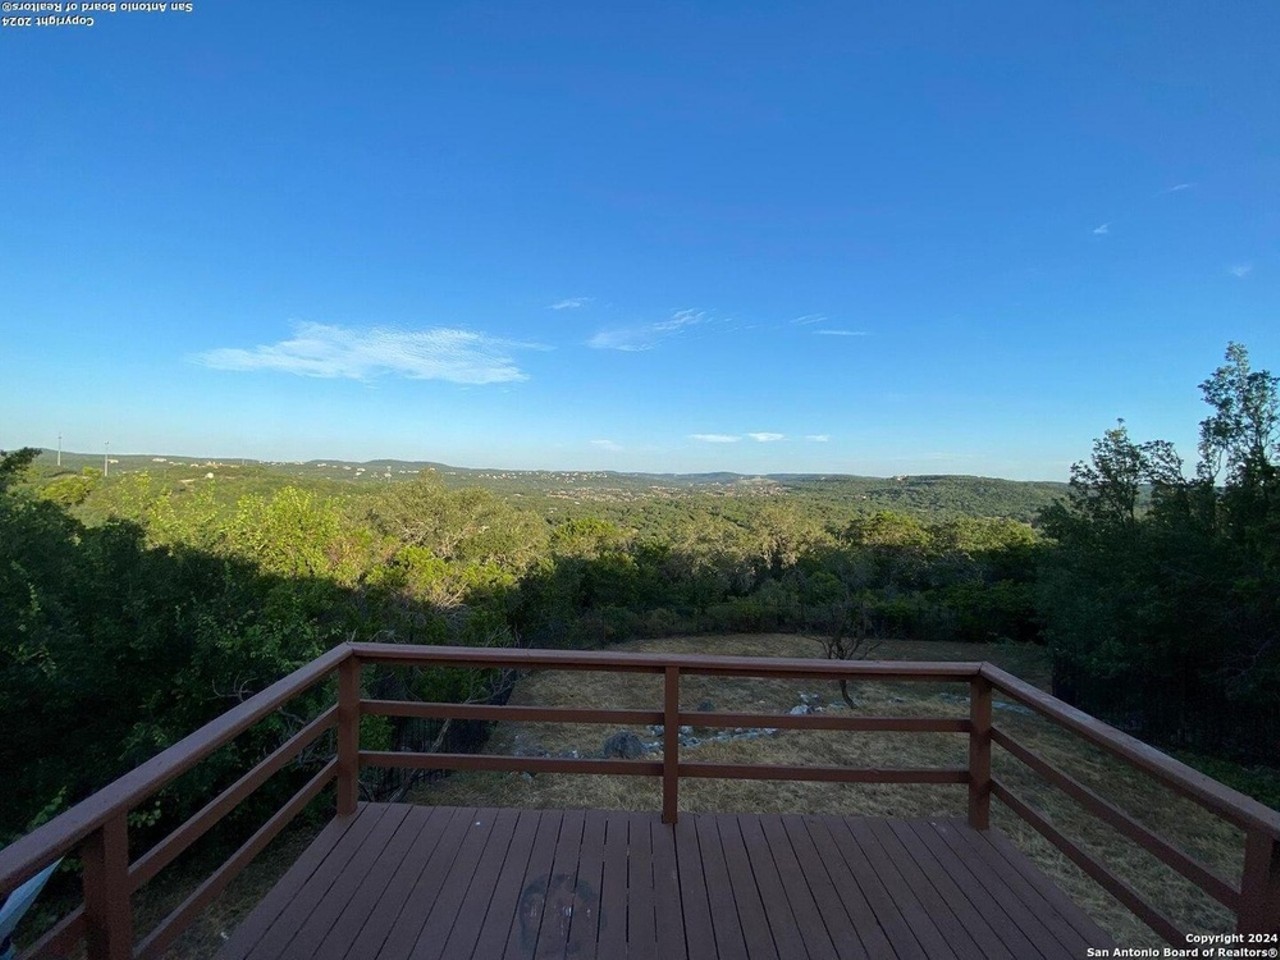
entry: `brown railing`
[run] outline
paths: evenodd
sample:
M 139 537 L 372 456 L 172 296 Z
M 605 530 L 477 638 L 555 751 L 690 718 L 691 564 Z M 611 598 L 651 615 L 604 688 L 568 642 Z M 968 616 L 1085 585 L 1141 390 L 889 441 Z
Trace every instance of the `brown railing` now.
M 256 695 L 37 830 L 0 851 L 0 897 L 61 856 L 77 851 L 83 863 L 84 904 L 62 920 L 24 955 L 31 957 L 64 955 L 83 939 L 90 960 L 158 957 L 251 860 L 333 780 L 339 817 L 356 812 L 360 767 L 377 766 L 651 776 L 661 778 L 663 821 L 676 822 L 681 778 L 779 779 L 856 783 L 966 784 L 970 825 L 987 829 L 991 796 L 999 798 L 1162 936 L 1182 946 L 1186 941 L 1173 922 L 991 774 L 991 747 L 996 743 L 1099 818 L 1146 849 L 1234 912 L 1241 933 L 1267 933 L 1280 929 L 1280 814 L 986 663 L 834 661 L 709 656 L 345 644 L 333 650 Z M 1019 702 L 1241 828 L 1246 835 L 1244 869 L 1238 886 L 1225 880 L 993 725 L 992 704 L 996 692 Z M 661 710 L 559 708 L 373 700 L 361 697 L 362 670 L 366 664 L 647 673 L 664 677 Z M 661 761 L 558 758 L 368 751 L 359 749 L 360 715 L 570 723 L 663 725 L 663 753 Z M 944 732 L 968 734 L 968 766 L 952 768 L 862 768 L 711 763 L 679 760 L 681 725 L 849 731 Z M 724 676 L 782 679 L 863 679 L 960 682 L 969 685 L 969 718 L 919 718 L 681 711 L 681 676 Z M 339 700 L 138 859 L 129 861 L 128 813 L 169 782 L 299 694 L 336 673 Z M 229 812 L 330 729 L 337 728 L 337 754 L 223 864 L 145 937 L 135 941 L 132 895 Z
M 1157 780 L 1245 833 L 1244 866 L 1238 887 L 1217 875 L 1210 867 L 1185 854 L 1135 819 L 998 728 L 991 731 L 991 739 L 1091 813 L 1142 847 L 1234 913 L 1240 933 L 1280 933 L 1280 813 L 1234 790 L 986 662 L 980 669 L 980 681 Z M 1169 917 L 1143 899 L 1133 887 L 1055 827 L 1045 815 L 1035 810 L 1000 780 L 992 780 L 991 793 L 1050 841 L 1080 868 L 1169 943 L 1186 948 L 1188 938 Z

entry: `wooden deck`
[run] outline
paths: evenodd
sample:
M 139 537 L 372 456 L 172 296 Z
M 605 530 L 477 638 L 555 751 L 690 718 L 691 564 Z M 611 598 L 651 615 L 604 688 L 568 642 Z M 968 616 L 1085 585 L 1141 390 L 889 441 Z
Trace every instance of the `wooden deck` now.
M 791 815 L 682 814 L 676 826 L 663 825 L 658 814 L 590 811 L 474 809 L 362 803 L 354 816 L 334 819 L 238 929 L 218 955 L 221 960 L 467 958 L 690 958 L 779 958 L 962 958 L 1084 958 L 1089 946 L 1112 946 L 1110 939 L 997 831 L 977 832 L 960 820 L 910 821 Z

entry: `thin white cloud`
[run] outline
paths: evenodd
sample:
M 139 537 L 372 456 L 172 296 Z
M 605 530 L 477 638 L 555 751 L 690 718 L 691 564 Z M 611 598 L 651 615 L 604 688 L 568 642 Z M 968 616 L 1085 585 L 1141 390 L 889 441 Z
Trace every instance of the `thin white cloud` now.
M 595 439 L 590 441 L 591 444 L 602 449 L 610 451 L 621 451 L 623 446 L 609 439 Z
M 1196 183 L 1190 182 L 1185 183 L 1179 183 L 1161 192 L 1167 194 L 1188 190 L 1194 187 Z
M 1229 273 L 1238 278 L 1244 278 L 1253 271 L 1253 262 L 1245 262 L 1233 265 L 1228 268 Z
M 578 309 L 592 302 L 593 298 L 589 297 L 569 297 L 561 300 L 549 305 L 549 309 L 555 310 Z
M 824 314 L 810 314 L 797 317 L 791 321 L 791 324 L 805 326 L 826 322 L 827 318 Z
M 855 337 L 868 336 L 867 332 L 844 329 L 821 329 L 813 331 L 815 335 L 851 337 Z
M 1104 223 L 1095 228 L 1092 232 L 1095 235 L 1108 235 L 1109 233 L 1110 222 Z
M 755 441 L 762 443 L 780 441 L 785 439 L 785 435 L 780 433 L 768 432 L 751 432 L 746 435 Z
M 596 349 L 609 349 L 627 352 L 639 352 L 652 349 L 664 341 L 682 334 L 687 328 L 707 322 L 709 318 L 704 312 L 693 310 L 681 310 L 673 313 L 668 319 L 638 326 L 598 331 L 586 344 Z
M 514 342 L 467 330 L 443 327 L 414 331 L 377 327 L 361 329 L 306 322 L 295 324 L 293 338 L 251 348 L 219 348 L 193 356 L 193 361 L 215 369 L 235 371 L 272 371 L 319 378 L 366 380 L 385 375 L 476 385 L 528 380 L 528 374 L 519 368 L 511 355 L 518 350 L 547 349 L 536 344 Z
M 692 434 L 689 438 L 694 440 L 707 443 L 722 444 L 739 442 L 742 438 L 736 435 L 714 434 Z
M 817 434 L 815 435 L 806 435 L 805 439 L 812 442 L 825 443 L 830 441 L 830 435 L 826 434 Z

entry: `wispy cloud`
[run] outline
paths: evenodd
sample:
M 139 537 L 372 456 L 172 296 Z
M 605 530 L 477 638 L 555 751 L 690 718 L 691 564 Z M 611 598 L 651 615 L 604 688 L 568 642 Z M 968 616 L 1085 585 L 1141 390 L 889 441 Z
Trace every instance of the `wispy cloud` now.
M 609 439 L 595 439 L 590 441 L 591 444 L 602 449 L 610 451 L 621 451 L 623 446 Z
M 549 309 L 555 310 L 578 309 L 592 302 L 593 298 L 589 297 L 570 297 L 558 301 L 549 305 Z
M 816 434 L 814 435 L 806 435 L 805 439 L 812 442 L 825 443 L 830 441 L 830 435 L 826 434 Z
M 785 440 L 785 435 L 780 433 L 768 432 L 751 432 L 746 435 L 756 442 L 764 443 Z
M 1110 222 L 1104 223 L 1093 229 L 1092 233 L 1095 235 L 1108 235 L 1109 233 Z
M 1180 183 L 1161 191 L 1162 194 L 1166 194 L 1180 192 L 1191 189 L 1196 185 L 1192 182 L 1188 182 L 1186 183 Z
M 627 352 L 638 352 L 652 349 L 664 341 L 680 335 L 688 328 L 707 322 L 710 318 L 702 311 L 687 309 L 674 312 L 667 320 L 635 326 L 598 331 L 588 342 L 588 346 L 597 349 L 609 349 Z
M 1238 278 L 1244 278 L 1252 272 L 1254 266 L 1252 262 L 1245 262 L 1232 265 L 1228 269 L 1229 273 Z
M 859 331 L 844 329 L 822 329 L 813 331 L 815 335 L 850 337 L 855 337 L 868 336 L 867 331 Z
M 697 441 L 706 443 L 723 444 L 740 442 L 741 436 L 720 434 L 692 434 L 689 438 Z
M 827 318 L 824 314 L 810 314 L 797 317 L 791 321 L 791 324 L 805 326 L 826 322 Z
M 467 330 L 443 327 L 414 331 L 377 327 L 361 329 L 306 322 L 296 324 L 291 338 L 272 344 L 246 348 L 220 348 L 197 354 L 193 361 L 215 369 L 237 371 L 274 371 L 309 377 L 365 380 L 387 375 L 416 379 L 434 379 L 463 384 L 486 384 L 527 380 L 529 375 L 519 368 L 511 355 L 519 350 L 546 349 L 540 345 L 510 341 Z

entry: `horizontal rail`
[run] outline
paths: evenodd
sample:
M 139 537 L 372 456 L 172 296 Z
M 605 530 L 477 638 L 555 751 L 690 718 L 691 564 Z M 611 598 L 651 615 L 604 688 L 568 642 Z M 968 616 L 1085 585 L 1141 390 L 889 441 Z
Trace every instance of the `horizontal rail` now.
M 618 760 L 499 756 L 485 755 L 420 753 L 389 751 L 361 751 L 360 758 L 361 766 L 392 767 L 419 769 L 463 769 L 513 772 L 661 776 L 663 764 L 659 761 Z M 683 762 L 677 766 L 680 777 L 767 780 L 800 780 L 824 782 L 874 783 L 967 783 L 968 771 L 964 769 L 888 769 Z
M 681 712 L 678 716 L 680 725 L 707 728 L 725 728 L 831 730 L 873 732 L 942 732 L 969 733 L 973 726 L 968 719 L 956 718 L 861 717 L 824 714 L 772 714 L 701 712 Z
M 678 767 L 680 777 L 759 780 L 780 780 L 879 784 L 895 783 L 928 784 L 963 784 L 969 781 L 968 769 L 926 768 L 851 768 L 831 766 L 791 766 L 767 764 L 730 764 L 707 762 L 681 762 Z
M 660 776 L 663 771 L 661 761 L 615 760 L 580 758 L 523 757 L 495 755 L 385 751 L 361 751 L 359 755 L 361 766 L 438 770 L 480 770 L 512 772 Z
M 279 810 L 250 837 L 240 848 L 158 925 L 139 945 L 135 953 L 136 960 L 154 960 L 162 955 L 201 910 L 216 898 L 227 886 L 336 776 L 337 762 L 336 757 L 322 769 Z
M 378 716 L 464 719 L 500 722 L 535 722 L 601 724 L 634 724 L 661 725 L 665 719 L 662 711 L 515 706 L 507 705 L 456 704 L 408 701 L 366 700 L 361 703 L 361 713 Z M 968 733 L 971 729 L 970 720 L 959 718 L 855 717 L 810 714 L 806 715 L 704 712 L 680 712 L 679 725 L 706 728 L 796 729 L 897 732 L 941 732 Z
M 1111 894 L 1154 931 L 1173 946 L 1186 947 L 1186 937 L 1169 918 L 1145 901 L 1132 886 L 1117 876 L 1090 854 L 1063 834 L 1043 816 L 1010 790 L 999 779 L 992 779 L 992 794 L 1006 804 L 1009 808 L 1059 849 L 1083 871 Z
M 129 868 L 131 889 L 135 891 L 150 880 L 218 822 L 230 811 L 337 723 L 337 706 L 320 714 L 297 733 L 161 841 Z
M 1138 740 L 988 663 L 983 663 L 981 673 L 999 691 L 1077 734 L 1131 765 L 1147 773 L 1179 793 L 1239 827 L 1261 831 L 1275 839 L 1280 839 L 1280 813 L 1184 764 L 1153 747 Z
M 21 955 L 21 960 L 37 960 L 41 958 L 52 957 L 59 958 L 73 955 L 84 937 L 87 929 L 84 913 L 84 906 L 80 905 L 61 919 L 24 952 Z
M 361 704 L 361 713 L 382 716 L 522 722 L 550 722 L 596 724 L 630 723 L 635 724 L 662 724 L 663 712 L 638 710 L 533 707 L 508 705 L 460 704 L 408 701 L 363 700 Z
M 380 643 L 354 643 L 349 646 L 362 661 L 383 664 L 521 668 L 664 674 L 667 667 L 677 667 L 682 674 L 742 676 L 789 679 L 874 678 L 912 680 L 967 680 L 977 675 L 982 665 L 974 662 L 887 661 L 837 661 L 791 658 L 740 657 L 686 654 L 658 654 L 524 649 L 414 646 Z
M 1100 796 L 1088 787 L 1056 768 L 1013 738 L 997 728 L 992 731 L 993 740 L 1049 782 L 1073 798 L 1083 807 L 1152 854 L 1234 912 L 1238 908 L 1240 896 L 1238 891 L 1204 865 L 1161 838 L 1144 825 Z
M 352 651 L 343 643 L 246 700 L 42 826 L 0 850 L 0 896 L 4 896 L 58 857 L 67 853 L 110 818 L 133 809 L 147 797 L 291 699 L 327 677 Z

